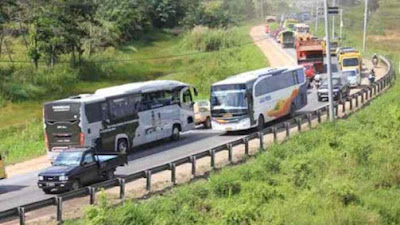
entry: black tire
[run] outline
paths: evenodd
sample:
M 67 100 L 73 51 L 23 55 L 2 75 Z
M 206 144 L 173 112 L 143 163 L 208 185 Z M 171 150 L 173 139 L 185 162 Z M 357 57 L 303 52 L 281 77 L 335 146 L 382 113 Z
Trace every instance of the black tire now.
M 77 190 L 81 188 L 81 184 L 79 180 L 74 180 L 71 186 L 70 190 L 72 191 Z
M 51 194 L 51 189 L 42 189 L 45 194 Z
M 117 145 L 117 150 L 119 153 L 126 154 L 128 150 L 128 144 L 126 139 L 119 139 Z
M 292 103 L 290 109 L 289 115 L 290 117 L 294 117 L 296 112 L 296 107 L 294 103 Z
M 211 122 L 211 118 L 209 117 L 208 116 L 206 120 L 203 124 L 206 129 L 210 129 L 212 127 Z
M 105 180 L 110 180 L 115 178 L 115 174 L 113 173 L 116 171 L 112 170 L 110 170 L 106 172 L 104 176 Z
M 257 130 L 259 131 L 263 130 L 265 123 L 265 121 L 263 115 L 260 115 L 258 119 L 258 123 Z
M 176 141 L 180 139 L 180 130 L 178 125 L 174 125 L 172 129 L 172 131 L 171 138 L 169 138 L 173 141 Z

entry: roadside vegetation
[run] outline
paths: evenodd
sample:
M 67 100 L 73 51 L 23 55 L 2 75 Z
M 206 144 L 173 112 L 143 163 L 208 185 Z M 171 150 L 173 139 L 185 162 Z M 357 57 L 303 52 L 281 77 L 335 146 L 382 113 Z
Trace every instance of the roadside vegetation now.
M 202 180 L 175 188 L 164 194 L 142 201 L 129 201 L 117 207 L 109 206 L 104 198 L 99 205 L 88 207 L 84 218 L 68 222 L 67 224 L 221 224 L 374 224 L 400 224 L 400 163 L 400 131 L 400 104 L 399 100 L 400 87 L 397 83 L 383 95 L 371 102 L 369 106 L 345 120 L 324 124 L 311 131 L 300 134 L 279 145 L 272 145 L 267 152 L 261 153 L 243 165 L 225 168 L 218 172 L 211 174 L 208 180 Z M 375 21 L 382 21 L 379 26 L 383 32 L 400 32 L 399 26 L 391 27 L 397 22 L 390 19 L 397 17 L 400 4 L 397 0 L 380 1 L 380 6 L 372 15 Z M 398 60 L 399 46 L 392 40 L 379 35 L 370 37 L 368 44 L 369 54 L 375 52 L 389 56 L 393 60 Z M 358 27 L 360 23 L 356 22 L 346 29 L 355 30 L 354 34 L 347 32 L 345 41 L 346 45 L 359 47 L 360 37 Z M 362 11 L 362 6 L 356 6 L 350 9 L 356 15 Z M 373 41 L 379 38 L 384 41 Z

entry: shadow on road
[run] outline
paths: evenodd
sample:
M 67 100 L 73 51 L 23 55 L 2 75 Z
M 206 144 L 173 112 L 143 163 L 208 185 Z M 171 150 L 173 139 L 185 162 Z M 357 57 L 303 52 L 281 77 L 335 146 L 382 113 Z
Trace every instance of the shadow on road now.
M 17 185 L 1 185 L 0 188 L 0 194 L 10 193 L 11 192 L 20 190 L 29 186 Z

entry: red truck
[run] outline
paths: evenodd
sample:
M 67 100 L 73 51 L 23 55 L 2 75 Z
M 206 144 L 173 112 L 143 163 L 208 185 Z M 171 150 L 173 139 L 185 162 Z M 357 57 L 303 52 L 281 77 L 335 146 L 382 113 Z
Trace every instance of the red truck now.
M 323 73 L 323 68 L 324 70 L 323 64 L 324 60 L 323 49 L 321 41 L 316 39 L 307 39 L 303 40 L 297 40 L 296 43 L 296 49 L 298 64 L 301 65 L 305 66 L 308 70 L 312 68 L 313 68 L 314 72 L 313 74 L 310 70 L 307 73 L 307 77 L 311 79 L 315 76 L 315 73 Z

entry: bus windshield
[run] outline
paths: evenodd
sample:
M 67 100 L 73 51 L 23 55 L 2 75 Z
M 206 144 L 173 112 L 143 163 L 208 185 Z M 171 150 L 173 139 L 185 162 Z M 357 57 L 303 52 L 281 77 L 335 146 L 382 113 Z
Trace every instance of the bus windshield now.
M 212 105 L 211 109 L 230 109 L 228 108 L 234 109 L 232 108 L 237 109 L 237 108 L 242 109 L 247 109 L 248 106 L 246 98 L 246 94 L 245 90 L 229 90 L 225 91 L 221 91 L 213 92 L 211 98 L 211 105 Z
M 358 66 L 359 64 L 358 58 L 346 58 L 348 59 L 343 59 L 343 66 L 345 67 L 349 67 Z

